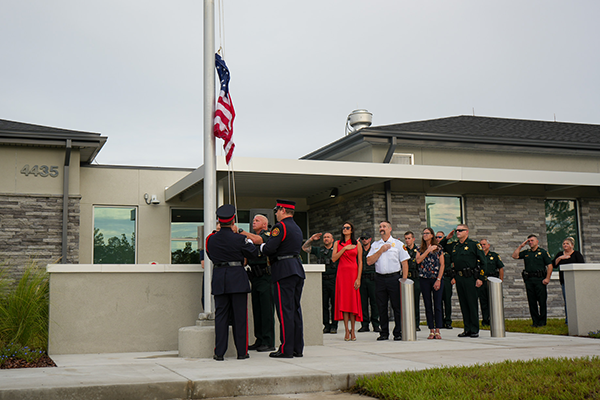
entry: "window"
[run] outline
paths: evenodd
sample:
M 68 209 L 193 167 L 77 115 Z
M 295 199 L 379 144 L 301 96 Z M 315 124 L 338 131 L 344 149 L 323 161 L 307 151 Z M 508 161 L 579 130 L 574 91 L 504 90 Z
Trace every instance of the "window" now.
M 203 210 L 177 209 L 171 209 L 171 264 L 200 264 L 200 255 L 199 248 L 202 249 L 203 233 L 204 220 Z
M 93 259 L 95 264 L 134 264 L 136 260 L 135 246 L 136 242 L 136 221 L 137 207 L 94 207 L 94 244 Z
M 425 199 L 427 226 L 431 227 L 435 232 L 442 231 L 447 234 L 463 221 L 462 208 L 462 199 L 458 197 L 426 196 Z
M 204 219 L 203 210 L 183 209 L 171 209 L 171 264 L 200 264 L 200 250 L 204 250 L 204 234 L 203 230 L 204 224 Z M 236 226 L 247 231 L 251 229 L 251 225 L 249 219 L 250 211 L 238 210 L 237 215 L 238 220 Z
M 562 243 L 566 237 L 573 237 L 575 240 L 575 249 L 579 250 L 578 225 L 578 220 L 576 202 L 575 200 L 545 200 L 545 213 L 546 231 L 548 243 L 548 251 L 552 257 L 562 250 Z

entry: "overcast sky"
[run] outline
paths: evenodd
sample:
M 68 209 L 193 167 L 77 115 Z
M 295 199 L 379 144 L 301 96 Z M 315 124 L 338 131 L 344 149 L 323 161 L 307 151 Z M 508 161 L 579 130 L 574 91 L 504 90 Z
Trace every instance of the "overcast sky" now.
M 511 1 L 449 1 L 351 0 L 269 1 L 224 0 L 224 55 L 232 76 L 230 88 L 237 115 L 234 127 L 235 157 L 298 158 L 343 136 L 347 114 L 360 107 L 373 112 L 373 126 L 460 115 L 486 116 L 600 124 L 600 23 L 600 1 Z M 203 163 L 202 105 L 203 0 L 175 0 L 1 0 L 0 5 L 0 119 L 99 133 L 109 138 L 96 160 L 101 164 L 197 167 Z M 223 142 L 217 141 L 218 155 Z M 217 49 L 221 43 L 216 34 Z

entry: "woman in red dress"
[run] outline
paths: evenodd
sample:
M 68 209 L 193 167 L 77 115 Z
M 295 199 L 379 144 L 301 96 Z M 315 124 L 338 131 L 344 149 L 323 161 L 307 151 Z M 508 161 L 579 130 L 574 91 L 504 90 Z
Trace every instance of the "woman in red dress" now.
M 354 227 L 350 222 L 344 222 L 341 234 L 342 239 L 334 243 L 333 248 L 332 261 L 334 262 L 339 260 L 338 264 L 336 280 L 335 301 L 335 320 L 344 320 L 345 332 L 345 341 L 356 341 L 355 321 L 363 321 L 361 299 L 359 289 L 360 288 L 362 269 L 362 246 L 360 246 L 355 238 Z M 350 321 L 350 330 L 347 322 Z

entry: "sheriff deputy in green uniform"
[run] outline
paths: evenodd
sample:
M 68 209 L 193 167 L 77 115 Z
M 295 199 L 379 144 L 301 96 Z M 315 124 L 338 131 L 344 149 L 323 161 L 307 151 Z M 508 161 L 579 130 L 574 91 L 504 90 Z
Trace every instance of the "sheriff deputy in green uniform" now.
M 367 262 L 367 256 L 371 247 L 372 236 L 370 232 L 366 231 L 362 233 L 360 238 L 361 244 L 363 248 L 362 255 L 363 258 L 362 263 L 363 266 L 361 278 L 360 293 L 362 306 L 363 320 L 361 323 L 361 327 L 357 332 L 370 332 L 369 323 L 371 323 L 374 332 L 381 332 L 377 302 L 376 297 L 375 272 L 375 265 L 369 265 Z
M 317 233 L 313 235 L 303 244 L 302 249 L 309 254 L 315 255 L 317 259 L 317 263 L 325 264 L 326 268 L 322 275 L 322 301 L 324 333 L 328 333 L 337 334 L 338 322 L 334 319 L 335 307 L 335 291 L 337 268 L 338 263 L 331 260 L 333 251 L 333 244 L 334 242 L 332 234 L 328 233 Z M 323 247 L 312 248 L 312 243 L 323 237 Z
M 524 259 L 525 268 L 522 274 L 525 284 L 531 318 L 533 323 L 532 326 L 537 327 L 545 326 L 547 321 L 547 286 L 550 281 L 551 274 L 553 269 L 552 260 L 549 254 L 546 250 L 539 247 L 539 241 L 536 235 L 533 234 L 528 236 L 527 240 L 518 246 L 512 255 L 513 259 Z M 528 250 L 521 250 L 526 245 L 530 245 Z
M 275 324 L 272 279 L 267 257 L 261 254 L 256 258 L 248 259 L 248 265 L 250 269 L 248 273 L 251 284 L 251 295 L 254 327 L 255 343 L 249 346 L 247 350 L 254 350 L 261 352 L 274 351 L 275 335 Z M 267 242 L 270 236 L 268 230 L 268 219 L 264 215 L 258 214 L 253 218 L 252 227 L 254 234 L 240 230 L 240 233 L 252 240 L 255 245 L 259 245 Z
M 443 231 L 438 231 L 436 234 L 436 238 L 444 251 L 444 258 L 445 264 L 443 280 L 442 307 L 444 329 L 452 329 L 452 288 L 455 284 L 453 267 L 450 254 L 454 242 L 450 242 L 446 239 Z
M 490 326 L 489 290 L 487 282 L 487 277 L 495 277 L 503 280 L 504 272 L 504 265 L 500 257 L 496 252 L 490 251 L 490 242 L 486 239 L 481 239 L 480 244 L 485 254 L 487 264 L 485 272 L 485 275 L 482 276 L 484 283 L 481 287 L 478 288 L 478 295 L 481 309 L 482 319 L 482 326 Z
M 446 239 L 450 239 L 455 231 L 458 239 L 454 244 L 450 253 L 452 262 L 454 265 L 456 287 L 460 306 L 464 324 L 464 331 L 457 336 L 460 337 L 470 337 L 475 338 L 479 336 L 479 327 L 477 293 L 477 288 L 481 286 L 483 282 L 479 277 L 486 274 L 481 272 L 486 269 L 486 259 L 482 248 L 479 243 L 468 238 L 469 230 L 467 224 L 459 224 L 454 232 L 452 230 Z
M 416 330 L 420 332 L 420 296 L 421 292 L 420 285 L 420 281 L 418 273 L 418 265 L 416 261 L 417 253 L 417 248 L 414 243 L 415 239 L 414 233 L 411 231 L 407 231 L 404 235 L 405 243 L 404 248 L 408 253 L 410 257 L 408 261 L 408 276 L 414 283 L 414 303 L 416 326 Z

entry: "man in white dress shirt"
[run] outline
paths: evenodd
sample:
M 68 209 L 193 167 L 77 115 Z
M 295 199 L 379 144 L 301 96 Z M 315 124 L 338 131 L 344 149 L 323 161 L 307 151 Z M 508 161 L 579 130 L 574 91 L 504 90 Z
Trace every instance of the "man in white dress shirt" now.
M 392 308 L 394 313 L 395 323 L 393 334 L 394 340 L 401 340 L 402 336 L 401 325 L 400 292 L 400 286 L 399 279 L 402 278 L 406 279 L 408 275 L 408 261 L 411 257 L 403 248 L 404 243 L 391 237 L 392 229 L 390 221 L 381 221 L 379 228 L 381 239 L 372 244 L 371 248 L 368 254 L 367 261 L 369 265 L 375 264 L 376 275 L 375 276 L 377 305 L 380 311 L 381 334 L 376 340 L 389 340 L 389 333 L 388 300 L 391 301 Z

